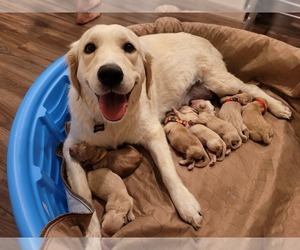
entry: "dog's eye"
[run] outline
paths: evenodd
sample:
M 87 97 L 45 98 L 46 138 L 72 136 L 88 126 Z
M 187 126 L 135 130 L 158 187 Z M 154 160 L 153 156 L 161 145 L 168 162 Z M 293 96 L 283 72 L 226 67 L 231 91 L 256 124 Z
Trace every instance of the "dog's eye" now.
M 135 47 L 130 43 L 126 43 L 123 48 L 125 52 L 129 53 L 133 53 L 135 51 Z
M 88 43 L 88 45 L 87 43 L 84 49 L 84 52 L 87 54 L 91 54 L 92 53 L 96 50 L 96 46 L 92 43 Z

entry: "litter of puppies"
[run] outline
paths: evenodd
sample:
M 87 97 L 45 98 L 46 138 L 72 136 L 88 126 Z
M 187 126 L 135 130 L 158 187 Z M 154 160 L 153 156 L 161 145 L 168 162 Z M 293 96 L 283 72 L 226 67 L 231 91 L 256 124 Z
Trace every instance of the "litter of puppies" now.
M 191 100 L 189 105 L 184 105 L 177 110 L 176 108 L 167 113 L 164 126 L 169 143 L 174 150 L 184 159 L 180 161 L 180 165 L 187 165 L 189 170 L 192 170 L 190 155 L 181 148 L 186 149 L 193 144 L 197 144 L 198 151 L 194 151 L 194 155 L 203 155 L 202 168 L 205 164 L 212 167 L 218 161 L 223 161 L 225 157 L 229 155 L 233 150 L 237 150 L 242 144 L 247 142 L 249 138 L 257 143 L 261 143 L 268 145 L 271 141 L 273 137 L 273 126 L 264 119 L 264 115 L 267 110 L 267 101 L 261 98 L 257 98 L 245 93 L 239 93 L 232 96 L 226 96 L 220 99 L 221 106 L 218 112 L 209 100 L 197 99 Z M 191 145 L 185 145 L 189 142 L 192 135 L 198 139 L 196 143 L 193 139 Z M 170 128 L 172 125 L 172 136 L 170 136 Z M 181 164 L 181 162 L 187 162 L 190 164 Z M 170 112 L 172 113 L 172 119 L 170 119 Z M 208 154 L 209 160 L 205 159 Z

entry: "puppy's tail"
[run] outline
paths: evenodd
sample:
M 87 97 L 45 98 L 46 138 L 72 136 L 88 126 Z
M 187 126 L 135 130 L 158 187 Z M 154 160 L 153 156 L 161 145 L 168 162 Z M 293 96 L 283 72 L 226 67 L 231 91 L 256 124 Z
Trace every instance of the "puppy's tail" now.
M 196 161 L 194 166 L 200 168 L 207 166 L 210 162 L 210 158 L 206 151 L 204 149 L 203 151 L 203 155 L 201 159 L 197 161 Z
M 233 140 L 230 142 L 231 148 L 235 150 L 236 149 L 240 147 L 242 143 L 242 139 L 240 137 L 235 140 Z
M 217 161 L 223 161 L 225 159 L 226 153 L 226 145 L 224 141 L 222 139 L 222 150 L 220 155 L 217 155 Z
M 243 124 L 242 130 L 239 130 L 239 134 L 242 140 L 243 143 L 244 141 L 244 143 L 248 141 L 249 137 L 249 132 L 248 128 L 244 125 Z
M 264 134 L 263 133 L 262 139 L 265 144 L 270 144 L 271 141 L 273 137 L 273 130 L 270 126 L 269 132 Z

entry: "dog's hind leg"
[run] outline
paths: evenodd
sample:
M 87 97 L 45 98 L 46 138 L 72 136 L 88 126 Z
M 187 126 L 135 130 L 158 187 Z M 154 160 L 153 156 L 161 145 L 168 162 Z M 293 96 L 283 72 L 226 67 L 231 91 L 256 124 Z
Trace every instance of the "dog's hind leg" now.
M 205 86 L 215 93 L 220 97 L 237 94 L 240 91 L 247 93 L 255 97 L 258 97 L 266 99 L 268 103 L 268 107 L 271 113 L 275 115 L 276 117 L 281 118 L 290 119 L 292 114 L 291 110 L 289 108 L 279 101 L 270 96 L 262 90 L 257 86 L 253 84 L 247 84 L 243 82 L 232 74 L 226 71 L 224 71 L 224 67 L 216 63 L 214 68 L 206 71 L 203 77 L 203 82 Z

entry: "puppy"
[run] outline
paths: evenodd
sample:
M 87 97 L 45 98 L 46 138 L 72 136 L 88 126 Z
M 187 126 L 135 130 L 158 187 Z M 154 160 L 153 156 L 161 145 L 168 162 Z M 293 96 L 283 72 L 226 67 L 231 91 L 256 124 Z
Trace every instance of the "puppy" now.
M 198 115 L 197 111 L 189 106 L 183 106 L 178 110 L 174 109 L 175 114 L 182 120 L 189 121 L 191 125 L 188 127 L 191 133 L 195 135 L 199 139 L 203 146 L 207 148 L 207 152 L 210 158 L 210 162 L 209 165 L 212 166 L 217 162 L 215 161 L 220 161 L 224 160 L 226 151 L 226 145 L 219 135 L 210 129 L 205 126 L 201 124 L 197 124 L 198 119 Z
M 242 117 L 245 124 L 249 130 L 250 138 L 254 141 L 259 142 L 263 142 L 268 145 L 271 141 L 273 137 L 273 129 L 270 123 L 266 122 L 263 116 L 267 109 L 267 101 L 264 99 L 260 98 L 256 98 L 253 102 L 249 103 L 245 106 L 242 109 Z
M 209 128 L 217 133 L 224 141 L 226 145 L 227 151 L 226 153 L 229 154 L 231 151 L 231 149 L 236 149 L 241 146 L 242 142 L 242 141 L 236 129 L 229 123 L 220 119 L 220 118 L 216 117 L 214 113 L 214 106 L 208 101 L 197 99 L 199 100 L 192 100 L 191 103 L 191 107 L 195 109 L 199 112 L 197 124 L 198 123 L 205 125 Z
M 134 172 L 134 171 L 141 163 L 143 159 L 143 155 L 136 150 L 133 146 L 127 145 L 120 149 L 109 151 L 101 147 L 97 146 L 93 146 L 86 143 L 78 143 L 70 147 L 70 155 L 80 163 L 85 170 L 94 169 L 105 168 L 110 168 L 114 173 L 118 174 L 121 178 L 125 178 Z
M 235 127 L 239 134 L 242 139 L 243 143 L 247 141 L 249 137 L 249 131 L 243 122 L 243 119 L 241 114 L 242 110 L 242 105 L 245 105 L 253 100 L 252 96 L 246 93 L 242 93 L 232 96 L 227 96 L 220 99 L 222 106 L 219 112 L 219 118 L 230 123 Z
M 195 167 L 205 167 L 209 162 L 209 158 L 206 152 L 201 143 L 185 126 L 186 122 L 181 120 L 172 112 L 168 112 L 166 116 L 164 130 L 166 134 L 170 144 L 177 152 L 182 153 L 185 159 L 180 161 L 179 164 L 184 166 L 188 166 L 188 169 L 191 170 Z
M 106 168 L 100 168 L 87 173 L 88 184 L 90 189 L 94 195 L 106 201 L 105 212 L 106 212 L 103 217 L 101 225 L 102 231 L 102 236 L 105 236 L 109 237 L 116 233 L 117 231 L 129 222 L 135 219 L 133 212 L 133 201 L 132 197 L 128 193 L 126 187 L 123 181 L 117 174 L 113 173 L 110 169 Z

